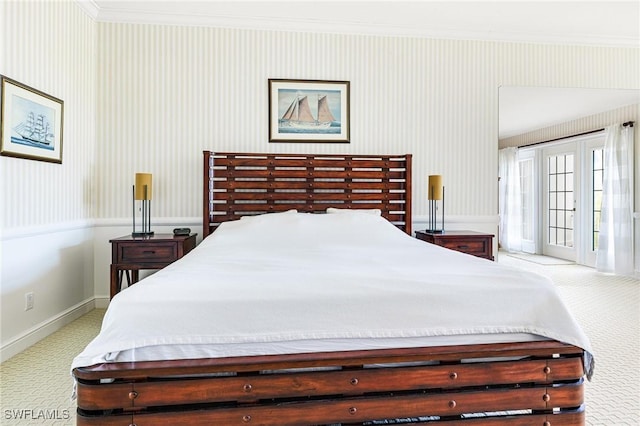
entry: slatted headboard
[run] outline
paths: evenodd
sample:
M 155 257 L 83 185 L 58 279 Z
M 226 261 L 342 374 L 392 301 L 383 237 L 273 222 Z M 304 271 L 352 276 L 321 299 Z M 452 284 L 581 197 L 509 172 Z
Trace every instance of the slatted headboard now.
M 407 233 L 411 235 L 411 155 L 368 155 L 240 153 L 216 153 L 204 150 L 203 231 L 204 237 L 212 233 L 220 223 L 238 219 L 243 216 L 296 209 L 301 212 L 325 212 L 328 207 L 362 209 L 380 209 L 383 216 Z

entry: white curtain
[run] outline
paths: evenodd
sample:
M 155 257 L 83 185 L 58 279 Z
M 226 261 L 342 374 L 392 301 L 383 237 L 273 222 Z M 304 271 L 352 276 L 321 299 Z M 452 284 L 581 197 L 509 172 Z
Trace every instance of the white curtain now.
M 632 207 L 633 151 L 633 127 L 616 124 L 605 128 L 604 166 L 602 204 L 596 265 L 597 271 L 626 275 L 633 274 Z
M 502 249 L 509 251 L 520 251 L 522 247 L 521 187 L 517 148 L 507 148 L 499 150 L 499 242 Z

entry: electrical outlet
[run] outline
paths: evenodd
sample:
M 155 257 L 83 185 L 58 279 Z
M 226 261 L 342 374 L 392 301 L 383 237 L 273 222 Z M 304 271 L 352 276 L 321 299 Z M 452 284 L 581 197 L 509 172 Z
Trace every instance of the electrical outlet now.
M 32 309 L 33 309 L 34 305 L 34 294 L 33 292 L 29 292 L 25 294 L 25 311 Z

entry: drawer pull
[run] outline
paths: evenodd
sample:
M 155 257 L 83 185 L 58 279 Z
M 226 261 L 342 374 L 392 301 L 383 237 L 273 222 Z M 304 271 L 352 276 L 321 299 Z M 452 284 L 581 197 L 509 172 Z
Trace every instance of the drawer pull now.
M 142 252 L 145 254 L 154 254 L 157 252 L 154 250 L 147 250 Z
M 469 246 L 467 245 L 459 245 L 457 246 L 459 249 L 463 249 L 464 250 L 469 249 Z
M 456 372 L 452 372 L 449 374 L 449 378 L 452 380 L 456 380 L 458 378 L 458 374 Z

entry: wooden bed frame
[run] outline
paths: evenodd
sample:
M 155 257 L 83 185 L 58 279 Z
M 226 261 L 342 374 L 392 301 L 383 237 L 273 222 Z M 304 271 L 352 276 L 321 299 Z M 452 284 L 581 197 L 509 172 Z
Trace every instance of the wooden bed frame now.
M 383 216 L 411 235 L 411 155 L 398 156 L 277 154 L 215 153 L 204 151 L 203 238 L 210 234 L 222 222 L 238 219 L 243 216 L 296 209 L 301 212 L 324 213 L 328 207 L 354 209 L 380 209 Z
M 584 425 L 583 350 L 574 346 L 551 340 L 547 341 L 278 355 L 102 364 L 75 369 L 73 373 L 77 381 L 77 425 L 256 425 L 434 423 L 452 425 Z M 385 216 L 411 234 L 411 156 L 369 156 L 214 153 L 206 151 L 204 155 L 204 234 L 208 235 L 221 223 L 244 215 L 292 209 L 320 212 L 329 207 L 352 208 L 380 208 Z

